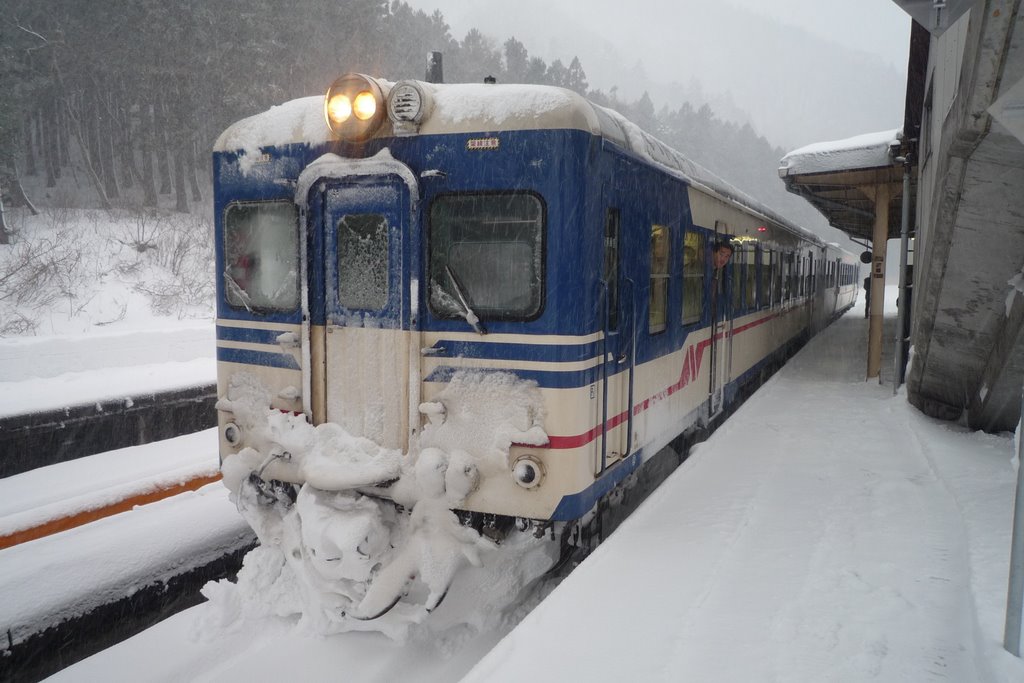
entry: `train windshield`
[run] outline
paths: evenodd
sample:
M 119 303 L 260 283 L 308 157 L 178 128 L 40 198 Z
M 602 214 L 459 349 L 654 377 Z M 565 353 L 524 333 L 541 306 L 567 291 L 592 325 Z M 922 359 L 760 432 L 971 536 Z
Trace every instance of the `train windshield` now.
M 231 204 L 225 214 L 224 245 L 225 265 L 224 278 L 226 299 L 230 305 L 252 311 L 271 311 L 294 310 L 299 304 L 299 259 L 297 210 L 293 202 L 264 202 L 259 203 Z
M 537 195 L 526 193 L 453 195 L 438 197 L 430 208 L 429 301 L 431 310 L 441 318 L 471 317 L 486 320 L 529 320 L 540 314 L 544 298 L 543 245 L 545 217 L 543 203 Z
M 338 224 L 338 295 L 340 305 L 346 308 L 373 310 L 384 309 L 388 300 L 388 222 L 383 214 L 350 214 L 341 217 Z

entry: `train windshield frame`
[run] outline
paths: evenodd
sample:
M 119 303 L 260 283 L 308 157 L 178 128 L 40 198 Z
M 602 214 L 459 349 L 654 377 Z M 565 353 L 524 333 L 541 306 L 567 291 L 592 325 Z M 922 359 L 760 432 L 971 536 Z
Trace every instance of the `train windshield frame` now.
M 223 275 L 225 300 L 231 307 L 252 312 L 276 312 L 297 310 L 300 300 L 300 266 L 298 210 L 292 201 L 268 201 L 264 202 L 234 202 L 225 209 L 223 238 L 224 268 Z
M 547 220 L 545 203 L 537 193 L 524 191 L 465 193 L 439 195 L 431 203 L 428 240 L 429 308 L 440 319 L 456 319 L 473 315 L 484 321 L 531 321 L 543 313 L 546 286 L 545 251 Z

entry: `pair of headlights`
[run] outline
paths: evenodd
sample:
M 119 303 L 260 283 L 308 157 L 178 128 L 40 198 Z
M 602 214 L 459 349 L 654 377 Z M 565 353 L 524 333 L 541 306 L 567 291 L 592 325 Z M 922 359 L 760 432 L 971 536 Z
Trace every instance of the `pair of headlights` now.
M 386 115 L 392 120 L 397 134 L 409 134 L 414 132 L 422 119 L 429 101 L 428 96 L 420 84 L 414 81 L 403 81 L 395 84 L 386 95 L 378 81 L 365 75 L 350 73 L 336 80 L 328 90 L 325 99 L 325 114 L 329 127 L 340 139 L 359 142 L 368 139 L 378 130 Z

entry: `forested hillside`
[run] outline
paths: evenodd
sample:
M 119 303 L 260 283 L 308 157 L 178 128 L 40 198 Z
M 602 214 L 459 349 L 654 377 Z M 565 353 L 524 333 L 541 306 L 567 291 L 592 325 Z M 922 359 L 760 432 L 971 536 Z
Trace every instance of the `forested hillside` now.
M 509 35 L 498 42 L 473 29 L 459 40 L 452 37 L 442 14 L 413 11 L 405 2 L 380 0 L 297 0 L 288 4 L 264 0 L 163 0 L 69 2 L 65 0 L 7 0 L 0 16 L 0 85 L 5 95 L 0 102 L 0 186 L 8 206 L 34 203 L 107 208 L 159 208 L 187 212 L 207 205 L 209 152 L 218 133 L 232 122 L 293 98 L 323 92 L 334 78 L 350 69 L 394 79 L 423 77 L 427 52 L 443 52 L 446 82 L 479 81 L 491 74 L 501 82 L 547 83 L 571 88 L 618 110 L 693 159 L 794 220 L 820 228 L 824 221 L 803 201 L 786 194 L 775 172 L 784 150 L 772 146 L 749 127 L 722 122 L 708 106 L 657 110 L 648 96 L 626 103 L 611 93 L 589 90 L 585 69 L 566 42 L 566 59 L 549 63 L 529 55 L 522 42 Z M 8 236 L 0 227 L 0 243 Z

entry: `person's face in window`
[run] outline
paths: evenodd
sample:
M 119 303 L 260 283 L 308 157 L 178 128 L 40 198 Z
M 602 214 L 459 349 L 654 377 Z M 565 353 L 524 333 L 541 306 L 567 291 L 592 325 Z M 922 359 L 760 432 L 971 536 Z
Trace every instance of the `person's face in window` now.
M 721 269 L 728 263 L 732 256 L 733 250 L 728 247 L 718 247 L 713 254 L 713 263 L 715 269 Z

